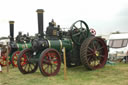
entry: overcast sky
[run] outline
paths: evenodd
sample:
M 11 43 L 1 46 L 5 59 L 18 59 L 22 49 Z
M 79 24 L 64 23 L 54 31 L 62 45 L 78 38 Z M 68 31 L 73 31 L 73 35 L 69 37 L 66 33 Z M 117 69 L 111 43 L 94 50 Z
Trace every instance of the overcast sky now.
M 1 0 L 0 3 L 0 37 L 3 36 L 8 36 L 9 34 L 9 20 L 14 20 L 15 22 L 15 36 L 17 35 L 19 31 L 23 31 L 21 32 L 25 33 L 29 32 L 31 36 L 38 32 L 37 17 L 36 9 L 44 9 L 44 28 L 46 29 L 47 25 L 48 27 L 48 22 L 50 22 L 52 18 L 53 19 L 57 22 L 55 23 L 58 24 L 62 27 L 60 28 L 70 28 L 70 27 L 75 21 L 79 20 L 83 20 L 88 24 L 90 28 L 94 28 L 96 30 L 97 34 L 107 34 L 110 32 L 119 31 L 124 32 L 128 32 L 128 0 Z

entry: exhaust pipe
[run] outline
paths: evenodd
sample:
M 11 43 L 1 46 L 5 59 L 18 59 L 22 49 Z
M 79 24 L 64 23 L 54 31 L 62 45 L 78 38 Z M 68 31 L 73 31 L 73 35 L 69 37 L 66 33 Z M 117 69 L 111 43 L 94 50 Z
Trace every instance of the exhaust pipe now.
M 44 38 L 44 34 L 43 30 L 44 32 L 43 27 L 43 14 L 44 10 L 43 9 L 39 9 L 35 12 L 37 12 L 38 18 L 38 34 L 41 35 L 39 36 Z
M 14 21 L 9 21 L 10 27 L 10 41 L 14 41 Z

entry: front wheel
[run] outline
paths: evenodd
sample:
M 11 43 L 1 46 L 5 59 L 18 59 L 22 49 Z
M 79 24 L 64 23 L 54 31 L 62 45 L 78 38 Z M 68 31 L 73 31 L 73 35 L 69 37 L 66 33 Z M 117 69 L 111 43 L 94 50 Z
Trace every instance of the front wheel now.
M 3 66 L 7 66 L 7 57 L 3 52 L 0 57 L 0 65 Z M 9 59 L 8 64 L 11 64 L 10 60 Z
M 20 53 L 20 51 L 17 51 L 13 53 L 11 58 L 11 62 L 14 67 L 17 67 L 17 62 L 18 56 Z
M 37 63 L 39 63 L 39 67 L 41 72 L 44 76 L 54 76 L 59 72 L 61 64 L 61 58 L 58 51 L 54 49 L 50 48 L 48 48 L 42 52 L 40 56 L 39 62 Z
M 17 62 L 18 66 L 18 68 L 20 71 L 20 72 L 24 74 L 33 73 L 37 70 L 38 66 L 38 63 L 32 62 L 30 61 L 31 57 L 32 59 L 33 53 L 32 49 L 28 48 L 27 48 L 23 50 L 22 50 L 19 55 Z

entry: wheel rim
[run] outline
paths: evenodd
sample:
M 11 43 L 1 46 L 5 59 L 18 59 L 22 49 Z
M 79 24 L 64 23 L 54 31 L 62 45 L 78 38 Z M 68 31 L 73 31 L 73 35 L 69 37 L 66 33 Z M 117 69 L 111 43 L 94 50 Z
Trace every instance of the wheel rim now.
M 101 38 L 94 37 L 89 41 L 87 41 L 86 50 L 84 54 L 80 54 L 83 55 L 87 56 L 85 58 L 84 64 L 86 61 L 86 65 L 88 68 L 93 70 L 94 69 L 98 69 L 103 67 L 106 63 L 108 55 L 107 47 L 105 43 Z M 81 59 L 83 59 L 82 57 Z
M 84 39 L 88 37 L 90 32 L 89 33 L 89 28 L 87 24 L 85 24 L 87 23 L 81 20 L 79 20 L 77 21 L 70 27 L 71 31 L 71 37 L 74 43 L 78 45 L 81 45 L 84 40 Z
M 32 50 L 28 49 L 26 49 L 20 52 L 22 53 L 19 54 L 18 61 L 18 67 L 21 72 L 21 73 L 25 74 L 29 73 L 33 73 L 37 70 L 38 64 L 36 63 L 31 62 L 30 59 L 31 59 L 33 54 Z
M 18 56 L 20 53 L 20 51 L 18 51 L 14 52 L 14 54 L 12 56 L 12 62 L 13 66 L 17 67 L 17 62 Z
M 40 57 L 41 59 L 40 60 L 40 64 L 39 65 L 41 73 L 45 76 L 53 76 L 57 74 L 59 72 L 61 64 L 61 61 L 59 53 L 54 49 L 47 49 L 44 51 L 43 52 Z
M 7 56 L 6 58 L 5 53 L 2 53 L 0 59 L 0 65 L 2 66 L 6 66 L 7 64 L 6 62 L 7 60 L 6 61 Z M 8 64 L 11 64 L 10 60 L 9 61 L 8 59 Z
M 2 66 L 6 66 L 6 56 L 1 56 L 0 59 L 0 65 Z

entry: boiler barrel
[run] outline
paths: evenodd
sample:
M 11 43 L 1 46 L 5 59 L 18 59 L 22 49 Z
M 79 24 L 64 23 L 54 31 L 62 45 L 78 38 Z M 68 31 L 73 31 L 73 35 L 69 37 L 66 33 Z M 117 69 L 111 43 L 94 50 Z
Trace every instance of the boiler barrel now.
M 72 49 L 72 45 L 73 45 L 72 41 L 67 39 L 68 40 L 48 40 L 49 48 L 53 48 L 59 51 L 61 51 L 63 48 L 64 46 L 66 49 L 66 51 L 70 51 Z
M 28 43 L 20 44 L 18 42 L 17 46 L 19 51 L 20 49 L 20 51 L 26 48 L 30 48 L 31 47 L 31 43 Z

